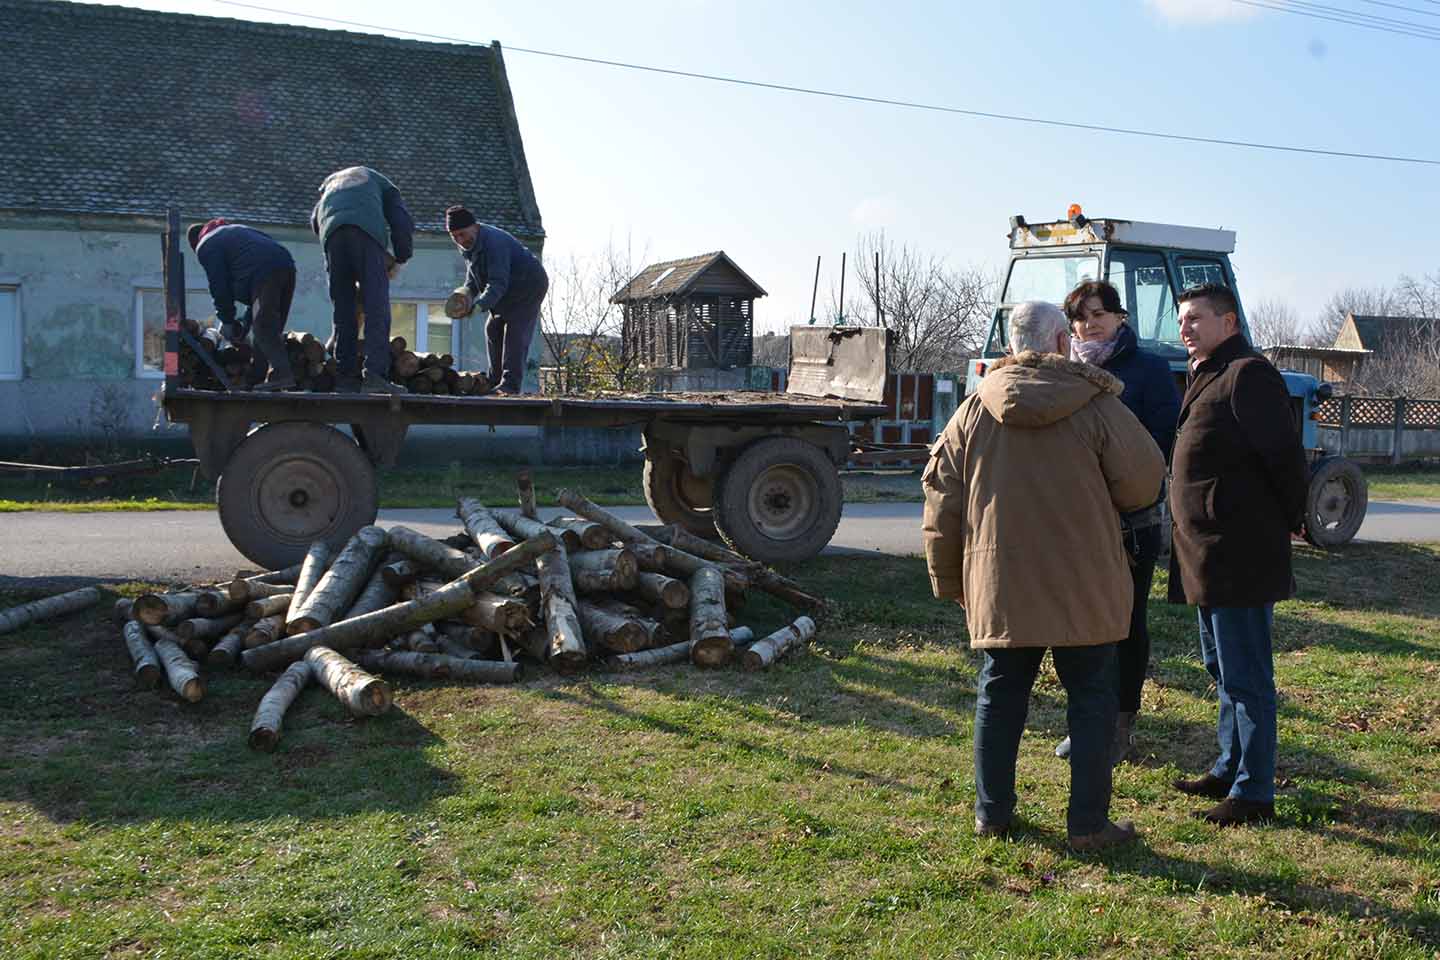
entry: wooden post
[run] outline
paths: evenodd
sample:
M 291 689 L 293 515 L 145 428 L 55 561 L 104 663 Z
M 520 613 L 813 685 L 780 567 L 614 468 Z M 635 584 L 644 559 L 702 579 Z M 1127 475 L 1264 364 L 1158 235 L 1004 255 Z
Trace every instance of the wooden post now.
M 292 634 L 306 632 L 327 625 L 347 610 L 363 589 L 387 545 L 387 532 L 378 526 L 366 526 L 357 531 L 348 542 L 298 610 L 291 609 L 287 617 L 287 633 Z
M 313 668 L 308 661 L 303 660 L 290 665 L 276 681 L 262 699 L 255 713 L 248 741 L 250 748 L 265 752 L 273 752 L 280 735 L 284 714 L 313 677 Z
M 457 514 L 469 536 L 487 558 L 494 559 L 512 547 L 514 542 L 487 508 L 474 498 L 460 498 L 457 503 Z
M 137 685 L 143 689 L 153 689 L 158 685 L 162 669 L 155 650 L 143 626 L 138 621 L 128 620 L 123 623 L 123 637 L 130 657 L 134 665 L 133 676 Z
M 354 716 L 372 716 L 384 713 L 391 706 L 392 698 L 388 685 L 382 680 L 368 673 L 334 650 L 324 646 L 315 646 L 307 650 L 303 659 L 311 665 L 316 680 L 332 692 Z
M 811 618 L 803 616 L 796 619 L 793 623 L 750 645 L 742 656 L 742 664 L 746 670 L 754 670 L 766 668 L 791 649 L 802 646 L 815 636 L 815 623 Z
M 0 613 L 0 634 L 8 633 L 36 621 L 68 614 L 98 603 L 102 595 L 98 588 L 86 587 L 12 607 Z
M 1342 458 L 1347 455 L 1347 451 L 1352 412 L 1352 397 L 1347 394 L 1341 398 L 1340 429 L 1340 443 L 1339 454 Z
M 691 660 L 699 666 L 722 666 L 732 658 L 733 645 L 730 639 L 724 602 L 724 578 L 717 567 L 705 565 L 690 578 L 691 615 L 690 626 Z
M 1391 463 L 1392 465 L 1401 463 L 1403 458 L 1403 440 L 1406 420 L 1405 415 L 1406 399 L 1402 397 L 1395 397 L 1394 402 L 1394 414 Z

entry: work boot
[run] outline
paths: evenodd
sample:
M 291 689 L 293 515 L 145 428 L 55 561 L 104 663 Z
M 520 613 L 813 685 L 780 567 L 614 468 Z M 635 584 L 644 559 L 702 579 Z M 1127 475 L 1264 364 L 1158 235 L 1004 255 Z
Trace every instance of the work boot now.
M 1117 720 L 1114 735 L 1112 741 L 1111 758 L 1112 766 L 1118 765 L 1128 756 L 1134 745 L 1133 727 L 1137 714 L 1133 712 L 1119 712 L 1117 716 Z
M 1098 832 L 1086 835 L 1069 835 L 1068 840 L 1070 848 L 1076 852 L 1084 853 L 1097 851 L 1130 843 L 1139 837 L 1132 821 L 1124 820 L 1117 823 L 1108 821 L 1103 829 Z
M 1192 779 L 1179 778 L 1171 782 L 1175 789 L 1190 795 L 1206 797 L 1219 800 L 1227 797 L 1234 781 L 1216 777 L 1210 771 L 1198 778 Z
M 1273 803 L 1250 801 L 1236 797 L 1228 797 L 1209 810 L 1193 813 L 1194 817 L 1222 827 L 1268 822 L 1274 819 L 1275 815 Z
M 1008 834 L 1011 826 L 1010 822 L 1000 823 L 990 823 L 977 816 L 975 820 L 975 835 L 982 837 L 1002 837 Z
M 393 383 L 380 376 L 368 373 L 364 376 L 361 386 L 361 392 L 367 394 L 380 394 L 403 395 L 410 393 L 404 386 Z
M 1069 757 L 1071 752 L 1071 739 L 1068 735 L 1054 748 L 1054 753 L 1058 758 L 1065 759 Z

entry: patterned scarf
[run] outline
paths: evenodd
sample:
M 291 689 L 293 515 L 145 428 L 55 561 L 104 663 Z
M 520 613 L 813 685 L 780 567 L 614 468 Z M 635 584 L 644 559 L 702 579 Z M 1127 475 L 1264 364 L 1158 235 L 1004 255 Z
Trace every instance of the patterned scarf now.
M 1102 366 L 1114 353 L 1119 344 L 1121 328 L 1117 326 L 1115 334 L 1109 339 L 1105 341 L 1083 341 L 1072 337 L 1071 344 L 1071 359 L 1097 366 Z

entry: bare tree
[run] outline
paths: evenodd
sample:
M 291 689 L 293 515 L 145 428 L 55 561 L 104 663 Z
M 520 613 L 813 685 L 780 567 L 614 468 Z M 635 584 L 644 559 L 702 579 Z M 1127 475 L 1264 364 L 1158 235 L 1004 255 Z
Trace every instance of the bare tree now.
M 1347 288 L 1331 296 L 1321 309 L 1320 315 L 1310 329 L 1307 339 L 1311 346 L 1333 347 L 1348 314 L 1369 315 L 1391 315 L 1397 307 L 1396 293 L 1387 287 L 1378 285 L 1373 287 L 1357 287 Z
M 1409 322 L 1394 325 L 1374 352 L 1366 357 L 1352 383 L 1353 391 L 1366 395 L 1423 398 L 1440 397 L 1440 321 L 1433 318 L 1409 318 Z
M 767 332 L 753 339 L 753 363 L 758 366 L 764 366 L 785 369 L 789 362 L 789 334 L 777 334 L 773 332 Z
M 1257 302 L 1247 310 L 1247 319 L 1254 344 L 1259 348 L 1299 344 L 1301 337 L 1301 324 L 1298 314 L 1289 304 L 1277 299 L 1265 299 Z
M 609 301 L 633 276 L 636 268 L 629 247 L 622 249 L 611 243 L 597 255 L 582 258 L 574 256 L 549 268 L 551 285 L 541 313 L 541 333 L 556 370 L 556 385 L 561 392 L 580 393 L 606 389 L 632 390 L 639 378 L 639 363 L 625 332 L 623 307 Z

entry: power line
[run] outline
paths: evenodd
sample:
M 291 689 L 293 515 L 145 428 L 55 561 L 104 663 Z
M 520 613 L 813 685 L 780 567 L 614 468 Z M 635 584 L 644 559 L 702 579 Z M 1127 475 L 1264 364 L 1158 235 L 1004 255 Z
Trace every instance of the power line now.
M 1341 16 L 1359 21 L 1367 21 L 1409 29 L 1431 32 L 1440 32 L 1440 27 L 1432 26 L 1417 22 L 1355 11 L 1308 0 L 1273 0 L 1287 6 L 1311 9 Z M 1426 11 L 1413 11 L 1425 15 Z M 1396 6 L 1386 2 L 1385 6 Z
M 1429 16 L 1440 17 L 1440 12 L 1425 10 L 1406 6 L 1402 4 L 1387 2 L 1387 0 L 1360 0 L 1360 2 L 1368 3 L 1372 5 L 1390 8 L 1413 13 L 1424 16 Z M 1436 5 L 1440 7 L 1440 0 L 1428 0 Z
M 1440 159 L 1340 150 L 1181 134 L 996 112 L 891 98 L 864 95 L 682 70 L 517 46 L 505 46 L 505 51 L 634 71 L 854 102 L 985 119 L 1162 140 L 1338 158 L 1439 166 Z M 360 28 L 476 46 L 476 42 L 442 35 L 297 12 L 231 0 L 211 0 L 223 5 Z M 1260 0 L 1232 0 L 1255 6 L 1264 6 Z
M 1287 13 L 1319 20 L 1365 28 L 1392 34 L 1432 40 L 1440 39 L 1440 32 L 1423 32 L 1434 29 L 1415 23 L 1416 30 L 1401 29 L 1380 23 L 1323 14 L 1288 5 L 1285 0 L 1231 0 L 1231 2 L 1254 8 Z M 1370 16 L 1363 14 L 1353 14 L 1358 17 Z

